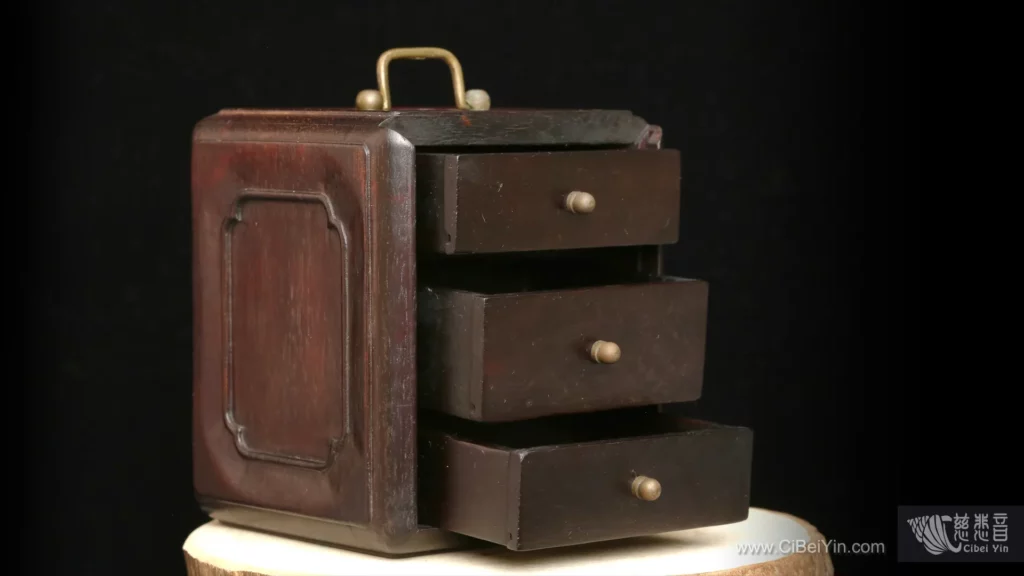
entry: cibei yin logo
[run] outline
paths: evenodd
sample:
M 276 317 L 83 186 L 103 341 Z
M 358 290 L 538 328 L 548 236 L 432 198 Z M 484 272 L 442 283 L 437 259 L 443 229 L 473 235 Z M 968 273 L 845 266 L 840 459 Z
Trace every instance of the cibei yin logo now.
M 962 545 L 958 543 L 955 545 L 951 543 L 946 530 L 946 523 L 954 520 L 949 516 L 936 514 L 908 519 L 907 521 L 918 542 L 922 543 L 926 550 L 933 555 L 939 555 L 947 552 L 956 553 L 960 552 Z
M 898 533 L 899 562 L 1024 562 L 1024 547 L 1011 540 L 1009 531 L 1010 517 L 1024 517 L 1024 506 L 982 506 L 974 505 L 918 506 L 899 506 L 900 527 Z

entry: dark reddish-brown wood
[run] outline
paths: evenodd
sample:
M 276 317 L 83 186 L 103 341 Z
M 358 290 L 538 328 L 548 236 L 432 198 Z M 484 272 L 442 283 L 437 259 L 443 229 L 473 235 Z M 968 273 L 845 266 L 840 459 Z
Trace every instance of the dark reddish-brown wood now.
M 288 513 L 276 508 L 265 508 L 234 502 L 218 501 L 199 497 L 200 503 L 212 518 L 223 522 L 291 536 L 341 547 L 373 552 L 385 556 L 404 556 L 443 549 L 479 547 L 487 543 L 457 533 L 421 525 L 407 537 L 400 540 L 365 527 L 327 518 Z
M 534 433 L 522 434 L 522 422 L 502 430 L 448 432 L 431 430 L 420 432 L 421 518 L 442 528 L 503 545 L 514 550 L 532 550 L 735 522 L 745 519 L 748 515 L 752 435 L 749 430 L 648 413 L 633 415 L 603 415 L 545 431 L 546 444 L 533 446 L 527 443 L 539 440 Z M 663 488 L 660 498 L 652 502 L 640 500 L 631 493 L 630 486 L 637 474 L 657 478 Z
M 192 160 L 195 349 L 193 422 L 194 486 L 202 509 L 222 521 L 389 555 L 493 543 L 526 550 L 736 521 L 747 516 L 751 434 L 744 430 L 675 420 L 659 413 L 658 405 L 696 399 L 701 393 L 708 285 L 700 281 L 662 277 L 661 245 L 677 240 L 680 173 L 677 152 L 661 150 L 661 130 L 628 112 L 572 110 L 397 110 L 386 112 L 312 109 L 304 110 L 227 110 L 200 121 L 194 133 Z M 656 475 L 666 492 L 658 502 L 639 502 L 627 489 L 634 474 Z M 576 216 L 559 207 L 566 192 L 582 189 L 598 198 L 596 212 Z M 614 341 L 623 349 L 618 363 L 598 365 L 586 355 L 594 339 Z
M 425 247 L 449 254 L 556 250 L 608 246 L 658 245 L 677 242 L 680 201 L 680 173 L 678 151 L 629 149 L 555 152 L 464 154 L 421 154 L 418 158 L 417 184 L 419 196 L 419 242 Z M 596 209 L 588 214 L 574 214 L 565 208 L 565 198 L 571 191 L 584 191 L 596 197 Z
M 420 405 L 478 421 L 505 421 L 533 418 L 547 415 L 696 400 L 700 396 L 703 376 L 708 290 L 704 281 L 666 278 L 657 281 L 563 290 L 490 294 L 425 287 L 419 295 L 420 367 Z M 615 364 L 596 364 L 588 353 L 596 340 L 614 341 L 623 353 Z
M 413 147 L 398 134 L 354 117 L 327 130 L 310 125 L 301 130 L 281 126 L 281 117 L 214 116 L 196 126 L 193 149 L 194 285 L 195 291 L 194 480 L 197 493 L 213 508 L 217 502 L 234 502 L 339 521 L 376 534 L 375 548 L 396 549 L 417 530 L 415 467 L 415 280 Z
M 396 132 L 421 152 L 442 148 L 447 150 L 495 148 L 506 151 L 513 147 L 527 147 L 563 149 L 567 147 L 604 148 L 660 148 L 662 136 L 660 127 L 652 125 L 629 111 L 615 110 L 499 109 L 472 112 L 448 108 L 421 109 L 417 108 L 395 109 L 388 111 L 361 111 L 339 108 L 274 109 L 232 108 L 221 111 L 218 118 L 233 123 L 254 121 L 264 126 L 274 125 L 276 131 L 301 132 L 342 130 L 354 122 L 367 124 Z

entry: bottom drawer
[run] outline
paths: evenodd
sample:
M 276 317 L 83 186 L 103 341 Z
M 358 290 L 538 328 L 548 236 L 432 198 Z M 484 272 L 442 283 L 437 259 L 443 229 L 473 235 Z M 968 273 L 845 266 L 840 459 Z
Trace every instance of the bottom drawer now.
M 425 427 L 420 431 L 420 522 L 505 546 L 513 550 L 532 550 L 738 522 L 748 515 L 752 440 L 751 430 L 651 413 L 625 415 L 614 413 L 494 425 L 449 422 L 445 427 Z

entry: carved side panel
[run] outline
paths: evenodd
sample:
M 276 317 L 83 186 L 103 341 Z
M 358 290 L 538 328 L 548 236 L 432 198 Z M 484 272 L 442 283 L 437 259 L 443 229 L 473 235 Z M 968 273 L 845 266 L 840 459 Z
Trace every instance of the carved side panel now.
M 240 195 L 224 230 L 225 309 L 225 423 L 234 435 L 238 452 L 249 458 L 326 470 L 351 433 L 352 337 L 352 293 L 348 275 L 351 268 L 350 232 L 337 217 L 329 197 L 322 193 L 247 189 Z
M 381 547 L 399 546 L 419 529 L 416 512 L 416 391 L 414 150 L 409 142 L 370 118 L 340 118 L 317 121 L 257 111 L 243 117 L 215 115 L 200 122 L 194 134 L 192 164 L 194 304 L 194 488 L 199 499 L 321 518 L 350 527 L 334 535 L 356 540 L 372 536 Z

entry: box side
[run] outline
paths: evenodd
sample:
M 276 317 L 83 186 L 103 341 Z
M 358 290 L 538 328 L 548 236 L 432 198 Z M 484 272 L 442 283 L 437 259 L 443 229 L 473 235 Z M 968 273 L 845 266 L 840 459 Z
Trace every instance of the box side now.
M 234 503 L 329 520 L 373 532 L 396 542 L 416 531 L 415 260 L 413 146 L 398 135 L 362 118 L 343 123 L 284 126 L 272 115 L 238 119 L 219 114 L 200 121 L 193 132 L 192 177 L 194 316 L 194 485 L 200 499 Z

